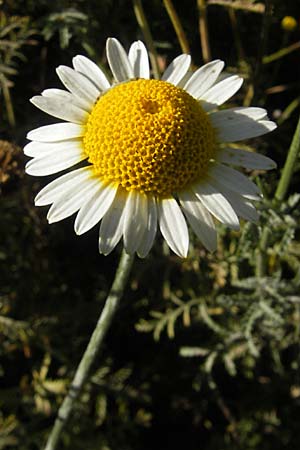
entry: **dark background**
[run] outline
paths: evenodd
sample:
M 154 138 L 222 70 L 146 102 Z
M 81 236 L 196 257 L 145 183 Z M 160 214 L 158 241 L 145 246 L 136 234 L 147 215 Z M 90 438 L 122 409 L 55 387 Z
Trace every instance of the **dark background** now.
M 275 206 L 272 201 L 299 116 L 300 86 L 300 3 L 294 0 L 274 2 L 269 17 L 251 11 L 251 0 L 232 15 L 226 6 L 208 5 L 209 36 L 213 58 L 224 59 L 229 71 L 243 74 L 246 82 L 231 104 L 264 106 L 280 126 L 272 135 L 248 141 L 252 148 L 273 158 L 278 164 L 278 170 L 271 173 L 252 173 L 253 178 L 261 183 L 265 196 L 259 225 L 243 224 L 241 232 L 230 232 L 219 226 L 219 250 L 211 256 L 194 238 L 187 260 L 181 260 L 164 248 L 160 236 L 147 260 L 136 260 L 119 312 L 107 337 L 104 350 L 99 357 L 62 440 L 61 449 L 133 450 L 137 449 L 268 450 L 294 449 L 300 446 L 300 405 L 299 348 L 300 318 L 299 180 L 298 161 L 286 200 Z M 50 87 L 61 87 L 54 68 L 60 64 L 70 65 L 73 55 L 86 54 L 106 69 L 105 42 L 108 36 L 117 37 L 127 50 L 133 40 L 144 39 L 136 20 L 131 2 L 106 0 L 46 1 L 0 1 L 0 93 L 1 97 L 0 144 L 0 449 L 36 450 L 41 448 L 53 424 L 56 414 L 94 327 L 114 275 L 121 248 L 105 258 L 97 253 L 97 227 L 79 238 L 73 231 L 73 218 L 49 226 L 46 221 L 46 209 L 33 207 L 34 196 L 52 177 L 38 179 L 24 175 L 25 159 L 20 148 L 26 143 L 26 133 L 33 128 L 50 123 L 52 119 L 29 104 L 29 98 Z M 182 51 L 163 3 L 157 0 L 143 2 L 162 68 Z M 199 34 L 197 0 L 173 2 L 187 36 L 195 67 L 203 63 Z M 260 58 L 294 45 L 294 50 L 268 64 Z M 281 20 L 286 15 L 294 16 L 298 25 L 291 33 L 282 29 Z M 268 230 L 267 246 L 262 245 L 263 230 Z

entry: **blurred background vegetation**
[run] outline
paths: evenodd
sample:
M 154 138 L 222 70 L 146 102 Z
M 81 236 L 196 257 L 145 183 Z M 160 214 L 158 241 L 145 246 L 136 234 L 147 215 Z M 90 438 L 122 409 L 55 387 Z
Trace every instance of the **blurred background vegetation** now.
M 260 207 L 261 220 L 259 226 L 243 222 L 240 233 L 225 230 L 219 225 L 219 244 L 216 254 L 208 254 L 196 239 L 192 241 L 188 259 L 182 260 L 167 251 L 159 238 L 148 259 L 136 261 L 120 310 L 93 371 L 64 434 L 60 449 L 139 450 L 165 449 L 214 450 L 275 450 L 300 448 L 300 305 L 299 160 L 287 195 L 282 201 L 273 203 L 274 195 L 299 116 L 300 92 L 300 2 L 293 0 L 256 1 L 252 0 L 174 0 L 173 4 L 184 30 L 195 68 L 211 57 L 225 59 L 228 71 L 243 75 L 246 83 L 230 105 L 253 105 L 267 107 L 270 117 L 280 125 L 274 133 L 248 142 L 249 148 L 272 157 L 278 164 L 278 170 L 271 173 L 252 172 L 252 176 L 261 186 L 266 198 Z M 118 261 L 119 250 L 107 257 L 99 256 L 97 248 L 97 228 L 79 238 L 73 233 L 73 219 L 48 226 L 44 208 L 33 207 L 34 194 L 49 181 L 24 176 L 24 158 L 21 150 L 28 130 L 50 123 L 49 118 L 31 105 L 27 99 L 49 87 L 60 87 L 54 68 L 60 64 L 70 65 L 73 55 L 86 54 L 106 69 L 105 41 L 108 36 L 116 36 L 127 49 L 134 39 L 144 39 L 131 0 L 0 0 L 0 268 L 0 449 L 41 450 L 100 312 Z M 170 1 L 143 1 L 144 10 L 153 37 L 160 70 L 182 50 L 167 9 Z M 199 39 L 206 11 L 208 33 Z

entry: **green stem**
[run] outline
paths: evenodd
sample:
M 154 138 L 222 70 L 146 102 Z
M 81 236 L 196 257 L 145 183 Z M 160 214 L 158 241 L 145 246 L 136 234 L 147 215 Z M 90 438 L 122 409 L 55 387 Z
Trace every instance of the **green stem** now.
M 265 225 L 263 229 L 260 241 L 258 246 L 256 250 L 256 262 L 255 271 L 256 277 L 261 278 L 265 276 L 267 271 L 267 262 L 266 258 L 267 256 L 267 251 L 269 240 L 271 234 L 271 230 Z
M 152 67 L 154 78 L 159 79 L 160 77 L 160 73 L 158 65 L 158 60 L 157 55 L 149 26 L 146 18 L 141 0 L 133 0 L 133 5 L 135 16 L 144 36 L 145 41 L 148 49 Z
M 73 409 L 75 403 L 90 372 L 91 367 L 95 360 L 102 346 L 104 339 L 118 308 L 120 299 L 121 298 L 133 263 L 134 257 L 129 255 L 123 250 L 113 283 L 103 309 L 87 347 L 78 367 L 68 393 L 59 409 L 57 417 L 53 428 L 48 439 L 45 450 L 55 450 L 58 446 L 61 435 L 65 427 Z
M 272 54 L 265 56 L 264 56 L 262 60 L 263 64 L 268 64 L 281 58 L 282 58 L 290 53 L 300 49 L 300 41 L 299 41 L 297 42 L 296 42 L 287 47 L 283 48 Z
M 300 96 L 298 96 L 283 110 L 281 115 L 280 116 L 277 121 L 277 125 L 279 126 L 283 124 L 286 120 L 288 120 L 293 112 L 299 107 L 300 103 Z
M 298 122 L 289 150 L 287 158 L 275 193 L 275 201 L 280 202 L 284 199 L 288 190 L 291 180 L 297 159 L 300 149 L 300 116 Z

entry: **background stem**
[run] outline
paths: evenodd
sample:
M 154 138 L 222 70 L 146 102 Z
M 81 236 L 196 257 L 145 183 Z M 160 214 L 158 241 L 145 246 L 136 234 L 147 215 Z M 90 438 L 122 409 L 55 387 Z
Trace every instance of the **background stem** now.
M 254 104 L 260 100 L 262 93 L 259 89 L 261 85 L 262 72 L 263 66 L 263 58 L 266 53 L 268 46 L 269 33 L 271 21 L 273 10 L 273 0 L 265 0 L 265 11 L 263 17 L 260 39 L 258 47 L 258 51 L 256 60 L 255 65 L 253 69 L 253 97 L 251 103 Z
M 80 362 L 70 387 L 68 393 L 59 409 L 57 417 L 53 428 L 48 439 L 45 450 L 55 450 L 59 442 L 62 432 L 65 427 L 73 409 L 74 404 L 79 395 L 97 355 L 102 346 L 104 338 L 111 324 L 118 307 L 120 298 L 121 298 L 134 260 L 134 256 L 128 254 L 123 250 L 113 283 L 105 304 L 85 352 Z
M 138 23 L 143 33 L 147 48 L 149 51 L 149 55 L 151 62 L 153 73 L 154 78 L 159 79 L 160 75 L 160 71 L 159 71 L 157 54 L 155 48 L 149 25 L 148 24 L 144 11 L 141 0 L 133 0 L 133 6 L 135 15 Z
M 189 44 L 185 33 L 177 13 L 171 0 L 163 0 L 163 2 L 169 16 L 175 31 L 182 51 L 184 53 L 189 54 L 191 53 Z
M 210 61 L 211 59 L 211 53 L 209 41 L 209 37 L 207 20 L 206 1 L 204 0 L 197 0 L 199 13 L 199 29 L 201 44 L 203 60 L 206 63 Z
M 300 148 L 300 115 L 299 118 L 298 123 L 289 149 L 287 158 L 275 193 L 275 201 L 281 202 L 285 197 L 289 187 L 295 166 L 299 154 Z

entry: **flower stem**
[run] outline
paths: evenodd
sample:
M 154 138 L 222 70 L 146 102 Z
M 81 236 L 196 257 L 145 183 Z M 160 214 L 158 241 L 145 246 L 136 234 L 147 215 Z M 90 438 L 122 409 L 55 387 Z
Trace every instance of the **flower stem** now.
M 300 49 L 300 41 L 298 41 L 294 43 L 277 51 L 276 52 L 269 55 L 264 56 L 262 60 L 263 65 L 264 64 L 268 64 L 279 59 L 284 57 L 292 52 Z
M 91 367 L 95 360 L 98 353 L 102 346 L 104 339 L 118 308 L 120 299 L 121 298 L 134 260 L 134 256 L 128 254 L 123 250 L 113 283 L 103 309 L 87 347 L 78 367 L 68 393 L 59 409 L 57 417 L 53 428 L 50 434 L 46 445 L 45 450 L 56 450 L 62 433 L 72 412 L 74 405 L 89 374 Z
M 289 150 L 287 158 L 275 193 L 275 201 L 280 202 L 284 199 L 288 190 L 291 180 L 295 166 L 300 150 L 300 116 L 298 122 Z
M 7 114 L 7 116 L 8 122 L 11 127 L 15 127 L 16 125 L 14 110 L 12 101 L 9 88 L 6 80 L 4 76 L 1 76 L 1 80 L 0 80 L 2 85 L 3 95 L 5 103 Z
M 257 278 L 261 278 L 265 276 L 266 276 L 267 268 L 267 250 L 271 234 L 271 230 L 265 225 L 262 232 L 260 241 L 258 246 L 256 250 L 256 257 L 255 274 Z
M 166 9 L 172 23 L 178 39 L 181 49 L 183 53 L 190 54 L 190 49 L 188 41 L 185 33 L 177 13 L 171 0 L 163 0 L 164 5 Z
M 197 0 L 199 15 L 199 29 L 201 44 L 203 61 L 206 63 L 210 61 L 211 59 L 211 53 L 209 41 L 208 25 L 207 20 L 207 9 L 206 0 Z
M 149 25 L 146 18 L 141 0 L 133 0 L 133 6 L 135 15 L 138 23 L 141 29 L 145 39 L 147 47 L 149 50 L 149 54 L 151 62 L 154 78 L 159 79 L 160 73 L 158 65 L 158 60 L 156 51 L 151 33 Z

